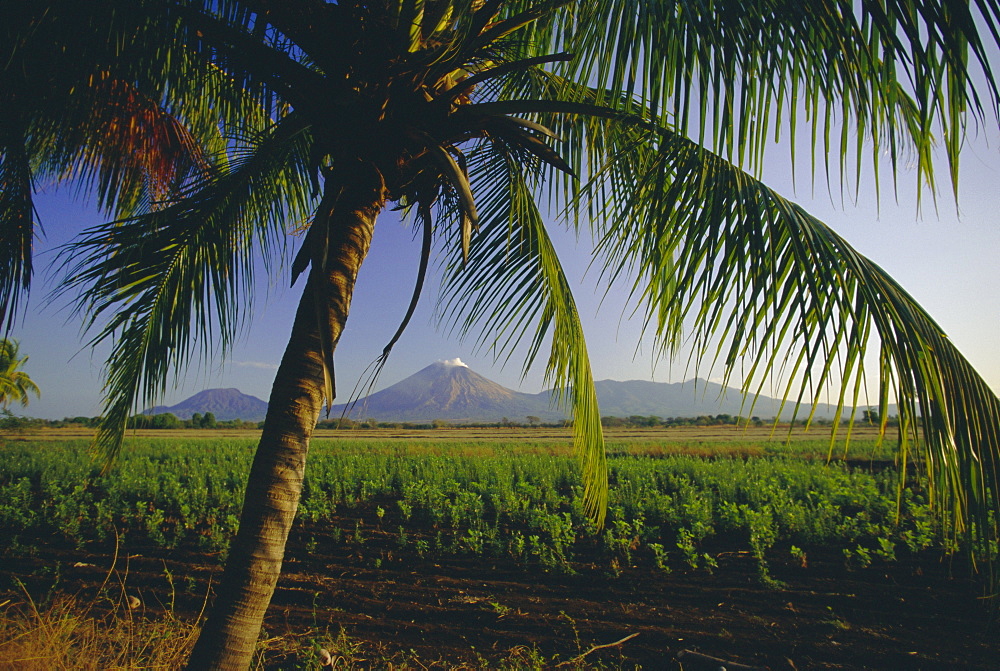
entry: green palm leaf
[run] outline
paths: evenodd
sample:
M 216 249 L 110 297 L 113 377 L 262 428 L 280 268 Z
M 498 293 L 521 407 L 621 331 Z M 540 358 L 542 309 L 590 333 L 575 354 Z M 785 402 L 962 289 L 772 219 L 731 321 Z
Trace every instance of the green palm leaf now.
M 179 41 L 177 21 L 166 4 L 141 1 L 130 3 L 101 0 L 84 4 L 58 1 L 47 3 L 5 3 L 0 9 L 0 150 L 0 244 L 4 244 L 0 274 L 0 323 L 6 323 L 16 311 L 20 294 L 27 290 L 31 276 L 31 241 L 38 234 L 32 204 L 33 189 L 48 182 L 74 179 L 79 187 L 94 194 L 102 210 L 124 219 L 167 197 L 206 165 L 206 156 L 226 149 L 218 125 L 236 120 L 260 120 L 260 114 L 246 104 L 246 97 L 211 63 Z
M 955 532 L 965 532 L 981 552 L 998 531 L 986 512 L 1000 505 L 997 463 L 1000 401 L 921 307 L 879 267 L 861 255 L 831 229 L 745 172 L 680 135 L 661 127 L 640 148 L 618 155 L 605 171 L 606 181 L 615 184 L 615 198 L 603 195 L 605 181 L 597 180 L 585 190 L 576 206 L 598 216 L 599 249 L 606 277 L 620 277 L 624 267 L 635 271 L 634 296 L 645 308 L 648 323 L 665 349 L 676 352 L 688 332 L 693 334 L 697 355 L 713 355 L 725 365 L 728 377 L 746 360 L 743 390 L 756 396 L 768 379 L 784 379 L 785 396 L 814 409 L 825 389 L 836 388 L 839 407 L 858 407 L 865 378 L 864 352 L 877 340 L 881 353 L 876 371 L 881 416 L 886 417 L 890 398 L 896 402 L 905 432 L 898 437 L 902 460 L 915 448 L 932 481 L 939 510 L 955 512 Z M 633 128 L 648 124 L 637 119 Z
M 231 164 L 223 164 L 192 186 L 187 197 L 141 216 L 93 227 L 67 249 L 74 262 L 67 288 L 84 288 L 77 305 L 90 315 L 89 324 L 94 327 L 105 314 L 109 315 L 92 342 L 112 340 L 114 344 L 107 368 L 106 410 L 100 428 L 96 446 L 108 464 L 119 451 L 128 419 L 139 403 L 149 404 L 163 394 L 171 374 L 183 370 L 195 352 L 194 343 L 201 342 L 201 355 L 208 359 L 216 342 L 223 353 L 227 350 L 249 311 L 255 248 L 263 250 L 263 263 L 269 266 L 282 251 L 289 221 L 305 221 L 311 211 L 307 133 L 295 116 L 289 116 L 261 137 L 246 138 Z
M 944 144 L 954 184 L 962 139 L 969 113 L 982 119 L 984 104 L 972 77 L 982 72 L 995 114 L 998 89 L 980 31 L 996 39 L 1000 16 L 1000 6 L 988 0 L 965 3 L 903 3 L 773 0 L 734 3 L 666 2 L 619 3 L 611 0 L 598 0 L 569 7 L 548 20 L 530 26 L 531 40 L 551 51 L 566 51 L 578 57 L 554 72 L 576 83 L 598 82 L 611 98 L 597 102 L 617 105 L 619 95 L 630 101 L 623 111 L 644 109 L 754 173 L 759 170 L 769 138 L 787 129 L 794 153 L 796 130 L 804 117 L 810 127 L 814 166 L 825 165 L 828 154 L 836 154 L 845 175 L 860 167 L 861 156 L 877 157 L 887 150 L 895 159 L 906 144 L 915 149 L 918 181 L 932 176 L 931 148 L 938 139 Z M 852 152 L 859 165 L 846 164 Z
M 440 317 L 466 335 L 478 332 L 478 346 L 508 359 L 522 339 L 530 342 L 523 366 L 527 372 L 548 338 L 550 343 L 545 378 L 557 390 L 557 402 L 572 410 L 575 446 L 583 464 L 584 506 L 599 526 L 603 524 L 607 500 L 606 458 L 598 404 L 586 343 L 574 297 L 522 167 L 531 165 L 532 153 L 519 156 L 500 144 L 484 145 L 470 156 L 470 170 L 477 178 L 472 188 L 479 194 L 480 230 L 469 247 L 467 264 L 455 259 L 445 282 Z

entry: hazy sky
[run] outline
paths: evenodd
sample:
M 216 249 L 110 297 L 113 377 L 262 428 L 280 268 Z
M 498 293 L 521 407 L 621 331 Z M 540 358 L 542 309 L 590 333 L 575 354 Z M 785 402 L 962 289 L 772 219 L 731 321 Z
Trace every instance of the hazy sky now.
M 797 190 L 792 188 L 791 171 L 780 148 L 763 178 L 769 185 L 806 207 L 893 275 L 928 310 L 995 391 L 1000 390 L 1000 355 L 997 334 L 1000 327 L 1000 153 L 1000 136 L 995 132 L 971 141 L 963 154 L 958 216 L 949 190 L 939 194 L 937 212 L 930 197 L 925 197 L 922 215 L 917 215 L 913 173 L 902 172 L 897 204 L 891 183 L 884 183 L 880 212 L 870 179 L 863 180 L 857 204 L 833 202 L 821 179 L 814 195 L 808 173 L 808 158 L 799 162 Z M 36 202 L 46 234 L 37 244 L 37 275 L 27 313 L 12 335 L 21 341 L 21 352 L 30 356 L 26 369 L 42 390 L 42 399 L 34 400 L 24 414 L 49 418 L 99 414 L 105 348 L 92 353 L 81 334 L 79 318 L 72 317 L 64 299 L 50 303 L 45 299 L 56 284 L 53 249 L 71 239 L 78 231 L 101 220 L 95 210 L 65 188 L 44 190 Z M 385 213 L 378 223 L 372 251 L 361 272 L 348 325 L 336 355 L 339 400 L 343 401 L 365 368 L 383 349 L 406 309 L 419 256 L 419 243 L 393 213 Z M 591 243 L 563 233 L 556 239 L 566 268 L 577 284 L 575 289 L 585 326 L 596 379 L 648 379 L 672 383 L 692 377 L 683 362 L 652 361 L 648 338 L 642 340 L 638 320 L 630 320 L 617 291 L 602 303 L 596 272 L 586 273 Z M 266 400 L 276 366 L 284 349 L 301 285 L 289 290 L 287 271 L 259 294 L 251 326 L 227 361 L 214 361 L 186 373 L 181 386 L 167 395 L 163 402 L 170 405 L 206 387 L 233 387 Z M 437 286 L 436 276 L 428 282 L 426 292 L 407 332 L 396 346 L 377 388 L 396 382 L 435 361 L 459 357 L 473 369 L 509 387 L 532 393 L 542 389 L 542 365 L 522 381 L 519 359 L 502 368 L 489 356 L 477 356 L 470 344 L 435 328 L 432 318 Z

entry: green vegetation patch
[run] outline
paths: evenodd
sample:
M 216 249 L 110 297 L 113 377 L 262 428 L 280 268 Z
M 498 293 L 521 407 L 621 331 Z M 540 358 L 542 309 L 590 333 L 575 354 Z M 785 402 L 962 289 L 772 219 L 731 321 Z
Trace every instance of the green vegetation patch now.
M 898 472 L 888 463 L 869 468 L 814 459 L 820 444 L 798 443 L 787 448 L 700 444 L 695 456 L 689 446 L 624 442 L 612 445 L 608 523 L 600 530 L 584 515 L 579 465 L 564 445 L 527 439 L 438 443 L 375 438 L 317 440 L 313 445 L 296 526 L 316 551 L 317 543 L 364 547 L 373 535 L 392 539 L 394 558 L 462 555 L 511 558 L 547 570 L 572 572 L 578 561 L 599 561 L 611 571 L 638 564 L 654 565 L 666 571 L 676 568 L 713 568 L 720 550 L 750 551 L 759 562 L 761 578 L 771 580 L 767 562 L 777 557 L 805 562 L 808 548 L 834 547 L 851 563 L 860 566 L 934 548 L 949 553 L 961 549 L 941 532 L 922 492 L 910 488 L 897 498 Z M 102 477 L 90 458 L 85 441 L 18 442 L 0 446 L 0 536 L 7 553 L 29 552 L 35 543 L 55 537 L 78 546 L 127 539 L 168 548 L 187 547 L 222 556 L 237 525 L 243 490 L 255 446 L 251 439 L 135 438 L 112 471 Z

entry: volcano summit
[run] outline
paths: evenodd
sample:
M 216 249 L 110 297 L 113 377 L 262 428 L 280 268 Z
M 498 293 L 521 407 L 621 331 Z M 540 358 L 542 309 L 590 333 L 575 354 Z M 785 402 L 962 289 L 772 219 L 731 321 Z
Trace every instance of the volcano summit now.
M 563 419 L 566 415 L 550 406 L 550 393 L 528 394 L 517 392 L 502 386 L 473 371 L 459 358 L 434 363 L 392 386 L 361 399 L 352 406 L 347 416 L 357 420 L 369 417 L 393 421 L 426 421 L 441 419 L 459 422 L 466 421 L 498 421 L 505 417 L 522 419 L 530 414 L 547 421 Z M 333 406 L 331 416 L 343 414 L 347 404 Z

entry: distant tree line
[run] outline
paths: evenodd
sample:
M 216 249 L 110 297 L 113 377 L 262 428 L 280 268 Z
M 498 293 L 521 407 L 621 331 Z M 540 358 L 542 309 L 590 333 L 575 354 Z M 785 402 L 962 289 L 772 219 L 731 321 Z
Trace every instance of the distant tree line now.
M 723 413 L 715 415 L 703 415 L 695 417 L 675 417 L 661 418 L 657 416 L 646 416 L 634 415 L 627 417 L 607 416 L 602 418 L 602 425 L 606 428 L 634 428 L 692 426 L 721 426 L 728 425 L 744 427 L 749 426 L 769 426 L 775 424 L 775 418 L 745 417 Z M 809 420 L 807 412 L 793 420 L 780 420 L 782 425 L 804 425 L 808 423 L 818 426 L 832 426 L 832 420 L 822 417 Z M 858 413 L 853 422 L 859 424 L 879 425 L 881 417 L 876 409 L 869 408 Z M 898 426 L 898 417 L 892 416 L 886 420 L 887 426 Z M 852 419 L 848 416 L 841 421 L 845 425 L 851 423 Z
M 140 429 L 251 429 L 260 428 L 262 422 L 235 419 L 231 420 L 217 420 L 213 412 L 208 412 L 204 414 L 196 413 L 189 419 L 182 419 L 171 413 L 163 413 L 151 415 L 139 414 L 130 417 L 129 428 Z M 15 417 L 7 418 L 9 423 L 18 424 L 18 426 L 8 426 L 0 418 L 0 429 L 9 428 L 43 427 L 56 428 L 76 427 L 85 428 L 97 428 L 102 420 L 100 416 L 93 417 L 77 416 L 55 420 Z
M 526 416 L 523 421 L 506 417 L 498 421 L 483 422 L 451 421 L 441 419 L 419 422 L 380 421 L 374 418 L 359 420 L 340 418 L 319 421 L 317 429 L 335 430 L 342 429 L 441 429 L 450 427 L 477 428 L 564 428 L 572 427 L 572 420 L 542 421 L 538 416 Z M 668 417 L 632 415 L 627 417 L 609 416 L 602 417 L 601 421 L 604 428 L 642 428 L 696 426 L 769 426 L 775 423 L 775 418 L 745 417 L 723 413 L 716 415 L 704 415 L 693 417 Z M 855 419 L 856 424 L 879 424 L 878 412 L 870 408 L 864 411 L 859 411 Z M 832 421 L 825 418 L 814 418 L 810 424 L 818 426 L 830 426 Z M 886 423 L 890 426 L 897 426 L 896 417 L 890 417 Z M 795 425 L 806 424 L 805 416 L 794 420 Z M 792 421 L 782 420 L 781 425 L 788 426 Z M 851 418 L 845 418 L 843 424 L 849 423 Z
M 264 422 L 248 421 L 239 419 L 225 420 L 218 420 L 212 411 L 204 413 L 194 413 L 190 419 L 180 419 L 172 413 L 164 413 L 152 415 L 137 414 L 131 418 L 130 424 L 131 428 L 150 429 L 258 429 Z
M 418 422 L 379 421 L 374 418 L 359 420 L 342 417 L 318 421 L 316 428 L 328 430 L 372 429 L 396 429 L 419 430 L 444 429 L 452 426 L 468 428 L 566 428 L 573 425 L 570 419 L 546 422 L 535 416 L 528 416 L 522 421 L 504 417 L 500 421 L 482 422 L 454 422 L 442 419 Z M 695 417 L 668 417 L 633 415 L 627 417 L 609 416 L 602 417 L 601 421 L 604 428 L 640 428 L 698 426 L 768 426 L 774 424 L 774 418 L 746 417 L 722 413 L 717 415 L 703 415 Z M 182 419 L 171 413 L 163 413 L 151 415 L 139 414 L 131 417 L 130 428 L 162 430 L 179 429 L 259 429 L 264 422 L 236 419 L 219 421 L 212 412 L 196 413 L 189 419 Z M 60 420 L 50 420 L 16 416 L 4 409 L 0 411 L 0 430 L 21 430 L 45 427 L 55 428 L 70 427 L 96 428 L 101 421 L 100 417 L 67 417 Z M 869 408 L 858 412 L 855 423 L 878 425 L 881 419 L 876 409 Z M 830 425 L 832 420 L 816 417 L 811 423 L 820 426 Z M 886 421 L 888 426 L 898 426 L 897 418 L 893 416 Z M 805 425 L 805 418 L 798 418 L 794 424 Z M 789 425 L 789 421 L 782 421 L 782 425 Z M 849 417 L 843 423 L 851 422 Z
M 758 417 L 754 417 L 749 419 L 728 414 L 712 415 L 703 415 L 695 417 L 668 417 L 633 415 L 626 417 L 608 416 L 602 417 L 602 425 L 607 428 L 637 428 L 685 426 L 752 425 L 763 425 L 765 421 Z
M 568 420 L 561 420 L 553 422 L 544 422 L 536 416 L 527 416 L 524 422 L 509 419 L 505 417 L 499 421 L 474 421 L 438 419 L 423 421 L 380 421 L 374 418 L 359 419 L 339 418 L 318 421 L 317 429 L 333 430 L 348 429 L 373 429 L 377 428 L 421 430 L 442 429 L 451 427 L 472 428 L 486 428 L 547 427 L 551 428 L 572 426 L 572 422 Z

